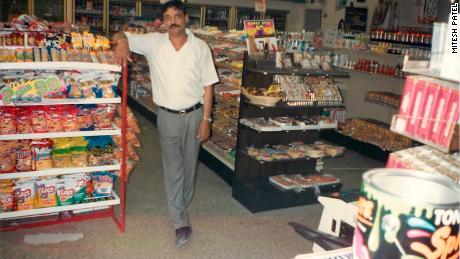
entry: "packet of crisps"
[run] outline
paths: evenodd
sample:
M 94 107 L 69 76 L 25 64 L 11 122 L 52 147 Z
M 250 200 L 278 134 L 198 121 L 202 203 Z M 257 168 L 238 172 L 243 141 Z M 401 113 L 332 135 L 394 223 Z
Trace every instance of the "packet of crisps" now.
M 57 198 L 58 206 L 62 206 L 74 204 L 74 194 L 77 184 L 78 183 L 74 180 L 76 179 L 69 178 L 69 179 L 59 179 L 56 185 L 57 191 Z
M 24 181 L 20 181 L 16 182 L 16 184 L 14 188 L 14 198 L 16 205 L 16 210 L 20 211 L 21 210 L 26 210 L 33 209 L 35 205 L 36 193 L 35 185 L 35 181 L 33 180 L 26 180 Z
M 0 212 L 9 212 L 14 210 L 14 194 L 12 185 L 7 187 L 0 187 Z
M 81 173 L 83 174 L 79 174 L 65 175 L 61 178 L 65 180 L 69 179 L 74 180 L 76 183 L 74 190 L 73 198 L 75 204 L 80 203 L 81 203 L 85 200 L 86 196 L 87 185 L 88 177 L 86 173 Z
M 93 189 L 93 193 L 92 191 L 94 197 L 103 197 L 110 196 L 112 192 L 115 177 L 113 173 L 109 172 L 105 171 L 107 172 L 97 172 L 93 173 L 91 177 Z
M 41 208 L 51 207 L 55 207 L 57 205 L 56 188 L 57 178 L 53 178 L 51 179 L 44 179 L 38 180 L 34 183 L 36 184 L 37 198 L 36 207 Z

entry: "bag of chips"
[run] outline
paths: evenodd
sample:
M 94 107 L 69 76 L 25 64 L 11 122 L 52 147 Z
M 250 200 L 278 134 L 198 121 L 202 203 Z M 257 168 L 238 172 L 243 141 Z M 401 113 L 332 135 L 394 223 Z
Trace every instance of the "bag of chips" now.
M 16 169 L 16 150 L 15 152 L 16 146 L 16 142 L 14 141 L 0 141 L 0 173 L 10 173 L 15 171 Z
M 96 137 L 85 137 L 88 143 L 88 147 L 87 147 L 89 155 L 88 156 L 88 165 L 92 166 L 111 165 L 113 164 L 115 158 L 114 151 L 114 142 L 110 136 L 98 136 Z
M 41 107 L 36 106 L 38 107 L 30 107 L 31 111 L 32 129 L 34 133 L 44 133 L 48 132 L 47 121 L 47 111 L 48 111 L 47 107 Z
M 63 174 L 62 179 L 66 181 L 69 179 L 75 181 L 75 187 L 73 197 L 75 205 L 76 204 L 81 203 L 85 200 L 87 191 L 87 187 L 89 180 L 89 178 L 85 172 L 81 174 L 64 175 Z
M 16 119 L 15 121 L 16 113 L 16 109 L 12 107 L 0 107 L 0 133 L 1 135 L 12 134 L 16 134 Z
M 48 132 L 63 132 L 64 130 L 63 124 L 64 120 L 63 111 L 62 106 L 53 106 L 48 108 L 47 115 L 47 126 Z
M 66 106 L 63 110 L 63 129 L 65 132 L 78 131 L 80 130 L 77 118 L 78 110 L 76 106 L 70 105 L 72 106 Z
M 97 106 L 93 105 L 77 105 L 77 123 L 80 130 L 93 130 L 94 128 L 94 123 L 92 117 L 92 110 Z
M 32 119 L 31 117 L 32 113 L 31 109 L 28 108 L 30 107 L 25 107 L 20 110 L 17 113 L 16 119 L 16 123 L 17 133 L 22 134 L 31 133 L 33 132 L 32 123 Z
M 57 196 L 57 205 L 60 206 L 70 205 L 74 204 L 74 193 L 78 184 L 74 178 L 69 178 L 67 179 L 59 179 L 56 185 L 57 192 L 56 190 Z
M 43 139 L 39 140 L 34 140 L 31 142 L 32 164 L 32 170 L 42 170 L 52 168 L 52 156 L 51 156 L 53 144 L 51 140 L 46 139 Z
M 20 140 L 18 143 L 16 150 L 16 167 L 17 171 L 21 172 L 32 171 L 32 155 L 31 151 L 30 140 Z
M 36 207 L 39 208 L 53 207 L 57 206 L 56 186 L 57 182 L 57 178 L 52 178 L 50 179 L 42 179 L 38 180 L 35 182 L 37 194 L 37 198 Z
M 112 121 L 114 114 L 115 110 L 115 106 L 110 104 L 106 104 L 108 105 L 98 105 L 93 111 L 92 109 L 92 113 L 95 129 L 100 130 L 108 129 L 112 129 Z
M 12 180 L 8 179 L 9 180 L 0 180 L 0 212 L 8 212 L 13 211 L 15 207 L 14 204 L 14 190 L 13 188 L 14 184 Z
M 88 154 L 87 150 L 88 142 L 82 137 L 78 137 L 74 138 L 71 138 L 70 142 L 71 162 L 72 166 L 75 167 L 84 167 L 88 166 Z
M 52 140 L 53 142 L 53 151 L 52 153 L 53 167 L 58 168 L 70 167 L 72 166 L 71 159 L 71 152 L 70 148 L 71 148 L 70 138 L 57 138 Z
M 20 211 L 21 210 L 26 210 L 33 209 L 35 206 L 36 195 L 35 182 L 34 180 L 26 180 L 22 181 L 17 181 L 14 188 L 14 198 L 16 206 L 16 210 Z
M 103 197 L 110 196 L 112 192 L 115 177 L 112 173 L 108 172 L 96 172 L 91 175 L 93 189 L 92 193 L 94 197 Z

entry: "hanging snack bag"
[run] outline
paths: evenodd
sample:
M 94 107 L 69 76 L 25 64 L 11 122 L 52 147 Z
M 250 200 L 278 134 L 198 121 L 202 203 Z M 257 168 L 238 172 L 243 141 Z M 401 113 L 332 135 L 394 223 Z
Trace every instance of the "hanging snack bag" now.
M 70 138 L 55 138 L 57 139 L 53 139 L 53 150 L 52 154 L 53 166 L 55 168 L 61 168 L 70 167 L 72 166 L 71 159 L 71 153 L 70 149 L 71 147 Z
M 30 140 L 19 140 L 18 143 L 16 150 L 16 167 L 17 171 L 22 172 L 32 171 L 32 155 L 31 151 Z
M 63 114 L 63 110 L 62 106 L 53 106 L 49 108 L 47 112 L 47 126 L 48 132 L 63 132 L 64 130 L 63 124 L 64 120 Z
M 79 75 L 74 73 L 66 73 L 64 77 L 65 77 L 66 86 L 67 90 L 67 97 L 70 98 L 82 98 L 83 96 L 82 92 L 80 88 L 80 83 L 78 79 Z
M 104 105 L 99 105 L 93 110 L 92 111 L 93 120 L 95 125 L 95 129 L 100 130 L 108 129 L 112 129 L 112 120 L 114 116 L 115 106 L 111 104 L 108 104 Z
M 0 212 L 10 212 L 14 210 L 14 193 L 12 185 L 8 186 L 5 186 L 1 187 L 0 185 Z
M 17 133 L 22 134 L 31 133 L 33 132 L 32 125 L 32 119 L 31 117 L 32 113 L 31 109 L 28 108 L 30 107 L 25 107 L 23 108 L 17 112 L 16 121 L 16 125 Z
M 52 178 L 50 179 L 44 179 L 38 180 L 35 182 L 37 195 L 36 207 L 38 208 L 42 208 L 53 207 L 57 206 L 56 186 L 58 178 Z
M 79 77 L 80 90 L 81 90 L 83 99 L 84 98 L 96 98 L 96 94 L 95 91 L 97 87 L 97 86 L 94 73 L 87 73 L 89 74 L 84 74 Z
M 51 140 L 46 139 L 43 139 L 39 140 L 34 140 L 31 142 L 32 162 L 32 170 L 42 170 L 52 168 L 52 156 L 51 156 L 53 144 Z
M 88 164 L 91 166 L 112 165 L 114 161 L 115 157 L 114 150 L 114 142 L 110 136 L 100 136 L 96 137 L 88 137 L 84 138 L 88 141 Z
M 86 173 L 84 173 L 80 174 L 66 175 L 62 176 L 62 179 L 67 181 L 69 179 L 75 181 L 75 187 L 73 197 L 75 205 L 76 204 L 81 203 L 85 200 L 86 196 L 87 185 L 88 177 Z
M 63 129 L 65 132 L 78 131 L 79 131 L 79 126 L 77 120 L 77 116 L 78 110 L 75 105 L 71 105 L 69 106 L 65 106 L 62 111 L 63 113 L 62 115 L 63 119 Z
M 15 171 L 16 170 L 15 165 L 16 167 L 16 158 L 15 151 L 13 151 L 14 155 L 12 154 L 13 146 L 15 142 L 9 141 L 0 141 L 0 174 L 3 173 L 10 173 Z
M 0 109 L 0 133 L 1 135 L 12 134 L 16 134 L 16 123 L 15 119 L 16 113 L 16 109 L 12 107 L 3 107 L 1 108 Z
M 71 158 L 71 163 L 73 167 L 86 167 L 88 164 L 88 154 L 87 150 L 88 142 L 82 137 L 71 138 L 70 144 Z
M 91 175 L 92 184 L 93 188 L 93 192 L 92 192 L 94 197 L 103 197 L 110 196 L 112 192 L 114 181 L 114 176 L 112 173 L 108 172 L 96 172 Z
M 73 178 L 69 178 L 65 179 L 59 179 L 56 185 L 57 201 L 57 206 L 63 206 L 70 205 L 74 204 L 74 193 L 77 186 L 77 181 Z
M 49 110 L 45 107 L 31 107 L 31 113 L 32 127 L 32 131 L 35 133 L 44 133 L 48 132 L 47 121 L 47 110 Z
M 92 116 L 92 110 L 97 106 L 93 105 L 77 105 L 77 123 L 80 130 L 93 130 L 94 128 Z
M 28 180 L 24 181 L 20 181 L 16 182 L 14 189 L 14 198 L 16 206 L 17 211 L 34 209 L 35 205 L 36 195 L 35 181 L 33 180 Z
M 126 138 L 128 143 L 133 146 L 136 147 L 141 147 L 140 142 L 135 133 L 130 130 L 128 130 L 127 133 Z
M 100 90 L 101 96 L 97 96 L 100 98 L 112 98 L 116 97 L 116 89 L 118 82 L 118 80 L 119 76 L 115 74 L 109 73 L 103 73 L 105 74 L 100 74 L 97 78 L 97 83 Z

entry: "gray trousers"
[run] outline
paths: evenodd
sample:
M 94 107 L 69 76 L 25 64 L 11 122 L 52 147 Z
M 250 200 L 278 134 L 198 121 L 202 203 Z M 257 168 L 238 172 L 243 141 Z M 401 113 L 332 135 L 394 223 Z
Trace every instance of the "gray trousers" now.
M 196 110 L 183 115 L 171 113 L 158 108 L 157 125 L 159 132 L 160 142 L 164 172 L 164 181 L 167 198 L 168 209 L 173 228 L 177 229 L 182 227 L 189 226 L 189 216 L 187 211 L 187 207 L 192 200 L 195 183 L 195 176 L 197 165 L 200 143 L 197 137 L 199 124 L 202 116 L 202 108 Z

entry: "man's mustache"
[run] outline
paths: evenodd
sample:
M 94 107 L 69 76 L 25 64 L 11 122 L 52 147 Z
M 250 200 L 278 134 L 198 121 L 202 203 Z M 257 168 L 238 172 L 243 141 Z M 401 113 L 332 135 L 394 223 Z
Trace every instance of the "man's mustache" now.
M 171 28 L 172 27 L 181 27 L 177 24 L 171 24 L 169 27 Z

